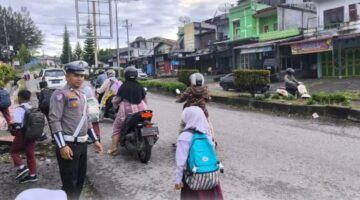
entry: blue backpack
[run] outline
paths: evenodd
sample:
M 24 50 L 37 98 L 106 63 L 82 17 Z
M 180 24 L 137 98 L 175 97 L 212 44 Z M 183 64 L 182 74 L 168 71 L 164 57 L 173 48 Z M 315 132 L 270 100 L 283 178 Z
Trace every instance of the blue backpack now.
M 10 95 L 6 90 L 2 89 L 0 89 L 0 108 L 3 109 L 7 108 L 11 106 L 11 102 Z
M 185 181 L 191 190 L 207 190 L 212 189 L 219 184 L 219 178 L 220 164 L 214 147 L 209 140 L 206 134 L 197 131 L 193 131 L 193 136 L 191 142 L 187 164 L 187 171 L 185 171 Z

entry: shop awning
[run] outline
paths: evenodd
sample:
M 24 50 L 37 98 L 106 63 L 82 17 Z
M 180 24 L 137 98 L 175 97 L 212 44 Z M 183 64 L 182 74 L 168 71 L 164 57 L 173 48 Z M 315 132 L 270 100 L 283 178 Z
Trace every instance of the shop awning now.
M 327 36 L 329 37 L 324 37 L 313 39 L 309 39 L 293 42 L 286 43 L 280 44 L 281 46 L 286 45 L 291 45 L 292 54 L 294 55 L 307 54 L 325 52 L 334 50 L 333 49 L 332 36 Z
M 298 37 L 287 38 L 285 39 L 277 40 L 262 42 L 255 43 L 253 44 L 243 45 L 233 48 L 234 49 L 241 49 L 241 54 L 256 53 L 266 52 L 273 51 L 274 45 L 277 45 L 278 43 L 291 41 L 296 40 L 302 38 L 302 36 L 298 36 Z

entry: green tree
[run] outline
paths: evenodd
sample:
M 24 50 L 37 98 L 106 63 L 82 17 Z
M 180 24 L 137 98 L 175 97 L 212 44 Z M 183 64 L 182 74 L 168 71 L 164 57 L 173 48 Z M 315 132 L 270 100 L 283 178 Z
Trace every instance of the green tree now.
M 88 22 L 87 27 L 88 31 L 86 35 L 88 37 L 84 42 L 84 46 L 83 57 L 84 59 L 89 65 L 90 66 L 95 64 L 94 53 L 95 47 L 95 41 L 93 37 L 94 37 L 92 25 L 90 22 Z
M 63 37 L 63 44 L 62 53 L 60 57 L 61 63 L 64 64 L 68 63 L 72 61 L 72 54 L 70 42 L 69 33 L 67 29 L 67 26 L 65 25 Z
M 14 12 L 11 7 L 6 8 L 6 7 L 0 5 L 0 49 L 6 49 L 7 45 L 12 46 L 15 52 L 20 50 L 22 44 L 23 44 L 32 51 L 42 45 L 42 38 L 43 36 L 41 32 L 35 24 L 33 20 L 31 19 L 30 14 L 25 7 L 22 7 L 20 12 Z M 1 54 L 0 59 L 8 58 L 8 55 Z
M 113 58 L 113 57 L 111 49 L 100 49 L 99 52 L 99 59 L 101 62 L 108 63 L 108 60 Z
M 74 50 L 73 57 L 75 60 L 82 60 L 83 58 L 83 52 L 79 42 L 78 41 Z
M 20 63 L 21 67 L 22 66 L 30 62 L 32 57 L 30 51 L 28 49 L 25 45 L 26 44 L 22 44 L 18 53 L 16 57 Z

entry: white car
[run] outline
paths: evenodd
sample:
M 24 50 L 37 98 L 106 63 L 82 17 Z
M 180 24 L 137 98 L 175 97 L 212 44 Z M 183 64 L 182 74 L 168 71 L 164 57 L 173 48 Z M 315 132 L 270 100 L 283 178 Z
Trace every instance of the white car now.
M 64 87 L 66 84 L 65 72 L 63 69 L 59 68 L 48 68 L 46 69 L 42 69 L 39 74 L 39 77 L 41 81 L 46 81 L 50 89 L 55 89 Z
M 147 74 L 142 71 L 142 69 L 137 69 L 138 73 L 138 79 L 141 80 L 147 80 L 148 78 Z

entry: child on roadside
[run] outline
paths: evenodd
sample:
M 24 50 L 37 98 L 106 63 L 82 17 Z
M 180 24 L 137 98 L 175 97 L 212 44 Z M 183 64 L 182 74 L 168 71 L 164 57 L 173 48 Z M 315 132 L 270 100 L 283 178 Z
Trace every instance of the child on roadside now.
M 48 89 L 48 85 L 46 81 L 42 81 L 39 83 L 40 91 L 41 92 L 37 93 L 38 103 L 38 107 L 43 114 L 45 115 L 46 119 L 48 122 L 49 124 L 49 117 L 48 119 L 50 104 L 50 100 L 51 96 L 54 91 L 49 88 Z M 42 133 L 44 134 L 38 139 L 38 141 L 42 141 L 47 139 L 46 133 Z
M 83 93 L 84 93 L 87 99 L 88 109 L 88 113 L 94 130 L 96 135 L 99 139 L 100 141 L 100 133 L 101 133 L 99 124 L 100 118 L 100 110 L 98 100 L 97 100 L 91 87 L 89 86 L 85 86 L 83 89 Z
M 201 187 L 197 190 L 191 189 L 189 182 L 187 178 L 192 175 L 196 176 L 196 169 L 189 169 L 189 160 L 191 156 L 202 157 L 211 160 L 212 158 L 208 157 L 207 151 L 210 147 L 206 148 L 202 148 L 205 146 L 200 146 L 200 150 L 193 146 L 194 144 L 193 136 L 195 138 L 195 132 L 203 134 L 203 138 L 208 138 L 208 144 L 212 147 L 214 147 L 213 139 L 210 133 L 210 127 L 208 121 L 200 108 L 196 106 L 191 106 L 186 108 L 185 108 L 182 114 L 182 121 L 186 124 L 182 132 L 179 136 L 177 140 L 176 151 L 176 163 L 175 186 L 175 190 L 181 190 L 180 199 L 183 200 L 205 200 L 209 199 L 216 200 L 223 200 L 222 190 L 221 189 L 220 182 L 218 181 L 214 184 L 212 179 L 215 179 L 216 175 L 202 177 L 201 182 L 197 181 L 198 186 L 202 185 L 203 186 L 213 185 L 211 188 L 201 189 Z M 207 160 L 203 159 L 199 163 L 199 171 L 204 166 L 209 167 L 217 163 L 212 162 L 202 165 L 201 166 L 201 162 L 206 162 Z M 197 155 L 193 154 L 198 152 L 202 153 Z M 221 170 L 221 164 L 217 170 Z M 198 161 L 197 159 L 194 160 Z
M 30 140 L 25 138 L 24 133 L 24 125 L 25 117 L 26 110 L 33 108 L 29 103 L 31 95 L 31 92 L 27 90 L 20 90 L 18 94 L 18 101 L 20 105 L 15 109 L 13 118 L 14 120 L 12 125 L 11 132 L 15 137 L 10 150 L 10 153 L 14 163 L 14 166 L 17 168 L 16 179 L 20 179 L 20 183 L 35 182 L 38 180 L 36 173 L 36 169 L 35 146 L 35 140 Z M 24 165 L 20 156 L 20 152 L 25 152 L 27 160 L 27 166 Z
M 0 83 L 0 111 L 2 114 L 8 126 L 8 130 L 11 123 L 11 117 L 10 113 L 9 108 L 11 105 L 11 100 L 9 92 L 5 90 L 4 86 L 5 86 L 3 82 L 1 80 Z

